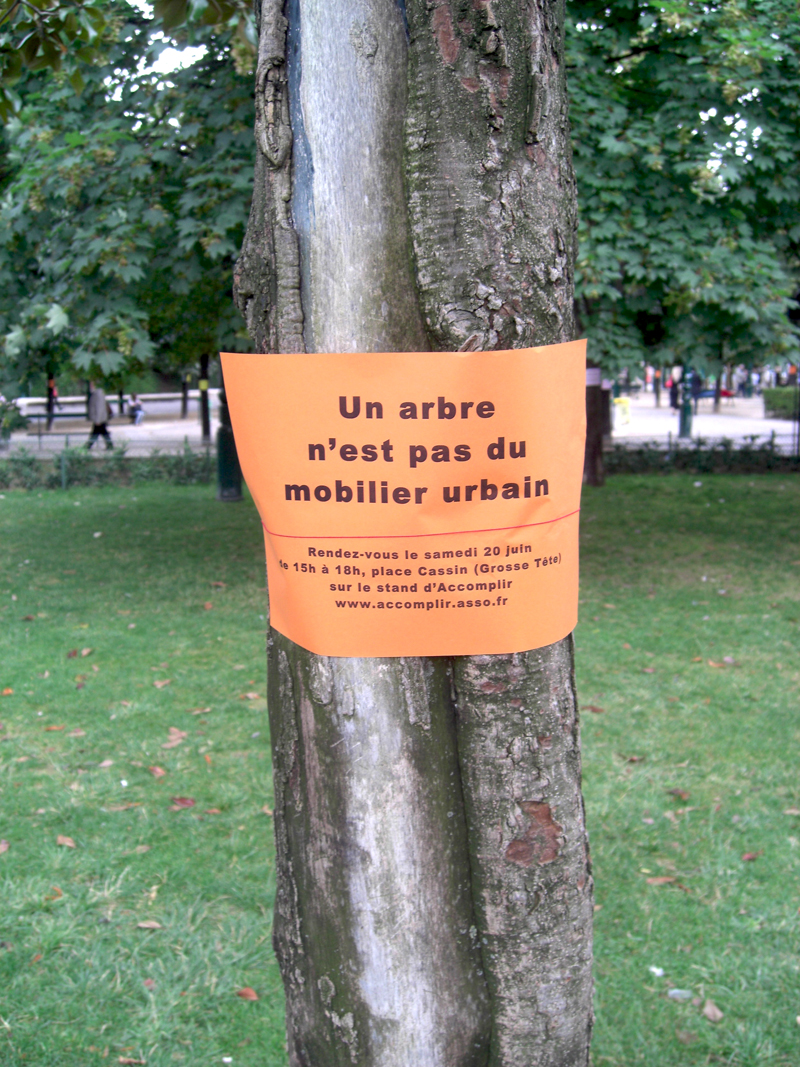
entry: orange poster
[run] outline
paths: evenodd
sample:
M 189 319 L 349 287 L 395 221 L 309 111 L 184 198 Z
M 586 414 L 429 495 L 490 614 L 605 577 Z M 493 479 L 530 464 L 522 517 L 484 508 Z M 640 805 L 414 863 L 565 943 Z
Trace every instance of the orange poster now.
M 503 352 L 359 354 L 222 354 L 224 380 L 241 466 L 264 525 L 272 626 L 297 644 L 317 654 L 335 656 L 435 656 L 510 653 L 543 646 L 566 636 L 576 624 L 578 589 L 578 527 L 585 433 L 585 340 L 552 346 Z

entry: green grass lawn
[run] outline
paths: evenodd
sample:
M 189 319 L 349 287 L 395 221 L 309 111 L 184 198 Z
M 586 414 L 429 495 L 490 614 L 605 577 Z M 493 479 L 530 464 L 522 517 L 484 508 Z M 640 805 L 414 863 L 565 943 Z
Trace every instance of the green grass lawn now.
M 147 486 L 4 494 L 0 506 L 0 687 L 0 751 L 0 868 L 0 1066 L 77 1067 L 142 1060 L 152 1067 L 230 1063 L 240 1067 L 285 1067 L 282 992 L 269 941 L 273 885 L 271 793 L 265 702 L 265 581 L 260 526 L 251 504 L 218 505 L 210 487 Z M 577 631 L 578 688 L 583 714 L 585 788 L 597 890 L 595 1067 L 800 1064 L 800 842 L 799 711 L 800 479 L 786 476 L 671 476 L 666 478 L 622 476 L 584 497 L 581 623 Z M 716 1023 L 702 1015 L 709 1000 L 723 1013 Z M 258 1002 L 235 995 L 250 986 Z

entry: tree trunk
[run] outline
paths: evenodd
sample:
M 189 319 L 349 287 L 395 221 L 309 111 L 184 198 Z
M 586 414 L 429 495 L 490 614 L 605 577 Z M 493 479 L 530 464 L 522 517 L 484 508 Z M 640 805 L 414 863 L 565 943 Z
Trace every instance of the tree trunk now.
M 600 368 L 595 366 L 587 367 L 586 384 L 586 435 L 584 461 L 584 483 L 597 487 L 604 485 L 603 440 L 605 426 L 604 395 Z
M 580 789 L 580 763 L 570 639 L 527 654 L 495 657 L 364 659 L 317 657 L 269 631 L 269 699 L 274 768 L 278 881 L 274 941 L 286 988 L 289 1064 L 442 1067 L 587 1064 L 591 1018 L 591 889 Z M 562 58 L 563 10 L 550 0 L 478 0 L 464 9 L 409 0 L 405 11 L 391 0 L 289 0 L 263 0 L 260 16 L 256 138 L 259 145 L 252 212 L 236 275 L 237 300 L 258 351 L 402 351 L 509 348 L 571 340 L 575 211 Z
M 48 369 L 47 389 L 46 412 L 47 413 L 46 428 L 48 431 L 52 430 L 54 418 L 56 389 L 55 382 L 52 372 Z
M 202 439 L 203 443 L 210 443 L 211 439 L 209 393 L 209 356 L 206 352 L 200 355 L 200 375 L 198 384 L 199 388 L 200 404 L 201 428 Z

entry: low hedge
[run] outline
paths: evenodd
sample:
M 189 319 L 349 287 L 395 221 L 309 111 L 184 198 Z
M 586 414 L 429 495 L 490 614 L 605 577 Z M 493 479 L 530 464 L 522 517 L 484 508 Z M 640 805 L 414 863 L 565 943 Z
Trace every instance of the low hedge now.
M 758 445 L 754 436 L 738 444 L 728 438 L 709 443 L 702 438 L 695 439 L 690 443 L 674 442 L 668 447 L 665 443 L 653 441 L 635 445 L 616 443 L 604 453 L 603 460 L 606 473 L 666 473 L 676 471 L 703 473 L 725 473 L 800 472 L 800 458 L 781 453 L 771 439 Z
M 771 418 L 797 419 L 798 391 L 797 387 L 783 387 L 781 388 L 769 388 L 762 391 L 764 402 L 765 414 Z
M 154 481 L 166 481 L 176 484 L 210 483 L 215 476 L 216 456 L 208 451 L 197 453 L 186 447 L 181 453 L 162 453 L 155 451 L 147 457 L 131 457 L 126 454 L 123 446 L 110 451 L 93 455 L 84 448 L 73 448 L 42 458 L 24 449 L 11 453 L 5 458 L 0 457 L 0 488 L 49 489 Z

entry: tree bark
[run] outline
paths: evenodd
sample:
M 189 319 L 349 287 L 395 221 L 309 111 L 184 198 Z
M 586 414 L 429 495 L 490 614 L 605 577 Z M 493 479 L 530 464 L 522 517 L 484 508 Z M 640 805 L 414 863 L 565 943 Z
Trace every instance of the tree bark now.
M 286 989 L 289 1060 L 294 1067 L 358 1064 L 364 1067 L 586 1065 L 591 1019 L 591 885 L 583 817 L 571 639 L 524 655 L 446 659 L 352 659 L 317 657 L 269 631 L 269 703 L 273 749 L 278 880 L 274 941 Z M 259 147 L 252 212 L 236 275 L 237 299 L 257 351 L 402 351 L 510 348 L 572 339 L 575 202 L 562 57 L 563 9 L 551 0 L 476 0 L 470 6 L 409 0 L 405 11 L 392 0 L 264 1 L 260 13 L 256 138 Z

